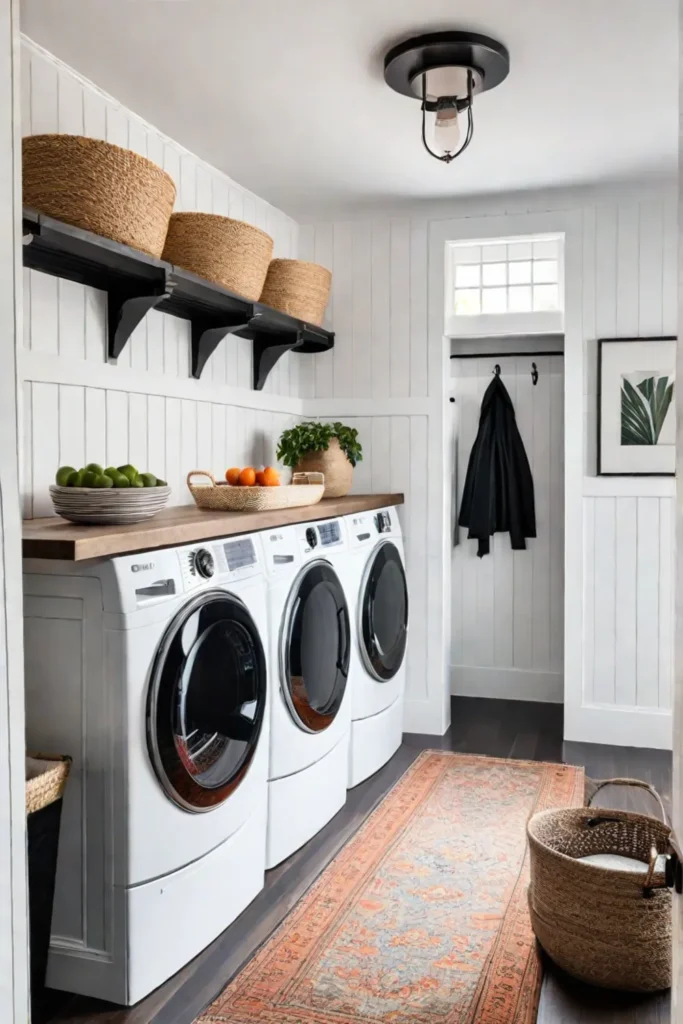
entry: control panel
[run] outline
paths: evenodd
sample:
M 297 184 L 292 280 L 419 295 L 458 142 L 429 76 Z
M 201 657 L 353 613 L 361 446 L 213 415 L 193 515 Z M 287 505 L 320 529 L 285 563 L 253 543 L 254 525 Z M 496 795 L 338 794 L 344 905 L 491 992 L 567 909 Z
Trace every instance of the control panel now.
M 400 532 L 395 509 L 383 509 L 376 512 L 360 513 L 347 518 L 351 546 L 355 549 L 375 543 L 379 536 Z
M 379 511 L 375 516 L 375 524 L 377 532 L 381 534 L 391 533 L 392 529 L 391 513 L 387 510 Z
M 301 563 L 298 538 L 295 530 L 291 527 L 270 531 L 261 535 L 265 559 L 266 569 L 270 576 L 297 571 Z
M 196 546 L 183 548 L 177 551 L 184 587 L 186 591 L 210 582 L 247 578 L 262 570 L 260 550 L 253 537 L 239 537 L 232 540 L 225 540 L 209 542 Z
M 312 553 L 321 556 L 328 550 L 338 548 L 344 545 L 346 538 L 345 528 L 341 520 L 335 519 L 322 521 L 314 524 L 300 524 L 294 528 L 298 539 L 300 552 L 303 557 L 310 557 Z

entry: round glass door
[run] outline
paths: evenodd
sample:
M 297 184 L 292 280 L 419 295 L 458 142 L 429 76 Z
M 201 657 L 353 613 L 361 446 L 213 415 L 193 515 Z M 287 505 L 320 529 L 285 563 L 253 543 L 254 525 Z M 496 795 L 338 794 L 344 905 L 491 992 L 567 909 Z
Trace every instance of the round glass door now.
M 168 796 L 186 810 L 196 812 L 211 810 L 224 801 L 236 788 L 246 773 L 255 751 L 262 725 L 266 706 L 266 670 L 263 646 L 253 619 L 240 600 L 222 591 L 207 591 L 184 607 L 168 628 L 155 660 L 148 694 L 147 711 L 147 736 L 149 753 L 156 773 Z
M 408 598 L 405 572 L 399 551 L 393 543 L 387 541 L 378 547 L 368 564 L 361 590 L 359 633 L 361 652 L 367 671 L 379 681 L 387 681 L 397 673 L 403 661 L 406 649 L 408 617 Z
M 317 561 L 308 564 L 293 585 L 285 611 L 284 624 L 281 640 L 281 678 L 284 697 L 295 722 L 302 729 L 312 733 L 322 731 L 332 723 L 341 705 L 347 685 L 350 656 L 350 633 L 348 608 L 342 585 L 329 562 Z

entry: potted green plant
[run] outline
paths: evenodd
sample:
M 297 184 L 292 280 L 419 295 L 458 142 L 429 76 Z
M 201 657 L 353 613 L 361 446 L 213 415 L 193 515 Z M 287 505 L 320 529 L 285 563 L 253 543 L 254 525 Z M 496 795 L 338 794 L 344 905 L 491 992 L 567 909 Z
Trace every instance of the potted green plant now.
M 358 439 L 358 431 L 339 422 L 327 423 L 308 421 L 284 431 L 280 438 L 276 458 L 296 472 L 322 472 L 325 476 L 325 498 L 345 496 L 351 488 L 354 467 L 362 458 L 362 446 Z

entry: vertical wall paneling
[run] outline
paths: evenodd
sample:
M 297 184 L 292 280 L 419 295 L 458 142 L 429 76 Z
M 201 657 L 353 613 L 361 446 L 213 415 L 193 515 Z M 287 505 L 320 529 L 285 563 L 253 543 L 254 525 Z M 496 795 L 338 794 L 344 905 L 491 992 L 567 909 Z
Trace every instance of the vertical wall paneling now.
M 401 221 L 391 221 L 390 316 L 390 392 L 392 397 L 405 397 L 410 395 L 410 291 L 410 223 Z
M 659 547 L 659 512 L 660 500 L 656 498 L 640 497 L 638 501 L 637 560 L 637 572 L 640 583 L 637 589 L 637 694 L 636 705 L 643 707 L 657 707 L 659 686 L 659 596 L 658 575 L 660 554 Z M 653 579 L 653 588 L 643 585 L 648 578 Z
M 53 483 L 56 469 L 59 465 L 59 386 L 55 384 L 32 383 L 32 426 L 31 433 L 32 455 L 32 477 L 34 490 L 33 505 L 33 516 L 39 517 L 53 514 L 49 493 L 49 486 Z
M 620 599 L 616 602 L 615 619 L 615 702 L 627 706 L 636 704 L 637 648 L 638 599 L 637 594 L 638 566 L 638 499 L 634 497 L 619 499 L 615 525 L 616 529 L 615 550 L 615 589 Z
M 370 398 L 372 394 L 372 375 L 371 342 L 373 290 L 372 271 L 372 232 L 371 225 L 365 221 L 353 224 L 352 253 L 353 262 L 352 269 L 353 278 L 352 287 L 353 310 L 352 315 L 352 359 L 352 386 L 354 395 L 359 398 Z M 338 345 L 348 344 L 348 340 L 339 334 L 339 323 L 335 316 L 335 330 L 339 339 Z
M 594 526 L 596 540 L 594 554 L 595 577 L 594 582 L 594 600 L 595 642 L 593 696 L 597 703 L 614 704 L 616 692 L 615 683 L 615 657 L 616 594 L 614 585 L 616 561 L 616 499 L 611 497 L 597 499 L 595 503 L 595 521 Z
M 411 228 L 410 249 L 410 397 L 422 397 L 428 395 L 427 367 L 428 353 L 427 322 L 427 297 L 428 285 L 427 262 L 427 229 L 425 224 L 412 223 Z
M 388 397 L 391 392 L 390 324 L 391 320 L 390 304 L 391 236 L 391 222 L 372 222 L 372 270 L 371 364 L 372 374 L 372 395 L 376 398 Z

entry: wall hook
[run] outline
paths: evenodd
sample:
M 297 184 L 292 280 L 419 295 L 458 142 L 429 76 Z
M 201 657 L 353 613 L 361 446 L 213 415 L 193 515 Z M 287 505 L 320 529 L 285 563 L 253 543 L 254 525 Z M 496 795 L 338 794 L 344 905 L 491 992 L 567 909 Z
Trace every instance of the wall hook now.
M 537 385 L 539 375 L 536 362 L 532 362 L 531 367 L 531 376 L 533 386 Z
M 496 376 L 500 376 L 501 374 L 501 368 L 499 364 L 495 364 L 493 372 Z

